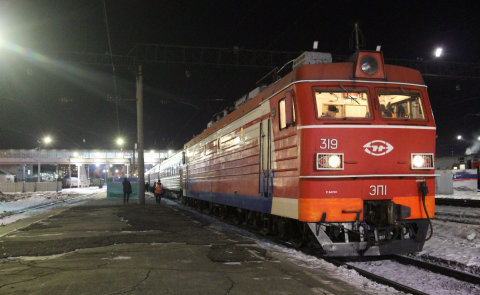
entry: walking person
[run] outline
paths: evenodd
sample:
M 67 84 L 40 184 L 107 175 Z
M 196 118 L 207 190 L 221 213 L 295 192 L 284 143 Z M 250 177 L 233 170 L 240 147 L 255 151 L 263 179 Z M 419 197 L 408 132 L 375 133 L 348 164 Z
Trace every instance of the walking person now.
M 132 193 L 132 189 L 131 184 L 127 178 L 125 177 L 122 183 L 123 187 L 123 194 L 124 192 L 123 200 L 123 204 L 128 203 L 129 198 L 131 193 Z
M 163 188 L 160 180 L 156 183 L 155 187 L 155 191 L 154 192 L 156 203 L 160 203 L 162 194 L 163 194 Z

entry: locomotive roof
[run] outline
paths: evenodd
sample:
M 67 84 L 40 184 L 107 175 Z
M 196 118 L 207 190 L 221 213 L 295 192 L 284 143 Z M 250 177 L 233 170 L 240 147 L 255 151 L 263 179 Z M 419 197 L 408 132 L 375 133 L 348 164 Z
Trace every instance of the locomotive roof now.
M 283 89 L 297 82 L 306 81 L 350 81 L 354 82 L 369 81 L 368 79 L 355 79 L 354 74 L 355 66 L 355 62 L 344 62 L 340 63 L 307 64 L 296 68 L 281 79 L 273 83 L 266 88 L 253 98 L 247 101 L 238 108 L 218 121 L 185 144 L 184 147 L 187 148 L 192 146 L 203 139 L 236 120 L 257 107 L 264 101 L 268 99 Z M 370 81 L 374 81 L 378 83 L 386 82 L 390 83 L 395 82 L 421 85 L 425 84 L 421 73 L 417 70 L 400 66 L 384 64 L 386 79 L 370 79 Z

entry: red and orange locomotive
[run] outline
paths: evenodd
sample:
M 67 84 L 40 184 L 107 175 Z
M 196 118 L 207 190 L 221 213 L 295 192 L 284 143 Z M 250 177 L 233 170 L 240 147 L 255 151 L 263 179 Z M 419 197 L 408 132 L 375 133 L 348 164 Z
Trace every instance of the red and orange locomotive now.
M 358 51 L 353 62 L 332 63 L 331 54 L 307 51 L 293 62 L 293 70 L 281 79 L 267 87 L 256 89 L 237 103 L 237 109 L 216 122 L 184 146 L 183 196 L 191 202 L 213 205 L 226 214 L 234 214 L 238 220 L 259 224 L 268 232 L 287 236 L 300 244 L 312 240 L 330 256 L 378 255 L 418 251 L 422 249 L 428 230 L 429 220 L 434 214 L 434 175 L 435 125 L 425 85 L 421 75 L 417 70 L 384 64 L 382 53 L 378 51 Z

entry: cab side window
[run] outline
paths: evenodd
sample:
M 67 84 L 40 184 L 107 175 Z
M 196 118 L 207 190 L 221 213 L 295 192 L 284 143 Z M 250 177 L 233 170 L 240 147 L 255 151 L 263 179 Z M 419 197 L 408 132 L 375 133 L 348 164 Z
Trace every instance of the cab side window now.
M 286 96 L 279 101 L 279 124 L 280 130 L 287 128 L 294 125 L 295 123 L 295 110 L 294 105 L 293 96 L 292 92 L 285 92 Z

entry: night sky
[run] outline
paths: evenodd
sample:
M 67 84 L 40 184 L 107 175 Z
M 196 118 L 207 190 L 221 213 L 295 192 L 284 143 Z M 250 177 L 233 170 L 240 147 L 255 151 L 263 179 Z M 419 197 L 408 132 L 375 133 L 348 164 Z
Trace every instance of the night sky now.
M 354 23 L 358 21 L 365 40 L 364 48 L 374 50 L 376 45 L 381 44 L 385 58 L 431 59 L 435 46 L 443 46 L 445 53 L 444 60 L 480 64 L 480 22 L 476 12 L 467 1 L 385 1 L 383 5 L 370 1 L 154 1 L 105 0 L 112 54 L 125 55 L 138 43 L 154 43 L 166 45 L 217 47 L 300 52 L 311 49 L 314 40 L 319 40 L 319 51 L 330 52 L 337 55 L 348 55 L 353 53 L 350 43 Z M 135 78 L 132 68 L 116 67 L 117 95 L 120 99 L 117 118 L 116 106 L 112 99 L 115 93 L 111 67 L 78 64 L 56 58 L 59 52 L 108 53 L 108 41 L 103 1 L 35 0 L 2 0 L 0 6 L 0 54 L 0 149 L 18 148 L 35 148 L 38 138 L 50 133 L 56 140 L 50 148 L 115 148 L 114 139 L 117 135 L 124 135 L 131 147 L 136 138 Z M 144 69 L 145 149 L 177 149 L 205 128 L 212 115 L 230 105 L 237 99 L 256 87 L 255 83 L 270 70 L 174 64 L 145 64 Z M 480 135 L 480 113 L 479 79 L 450 79 L 425 77 L 438 129 L 437 155 L 462 154 Z M 456 141 L 456 134 L 462 134 L 465 141 Z

